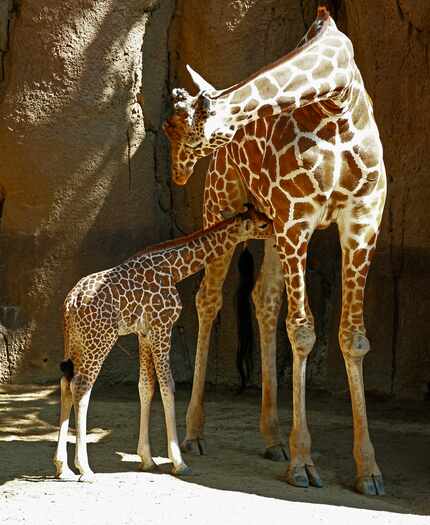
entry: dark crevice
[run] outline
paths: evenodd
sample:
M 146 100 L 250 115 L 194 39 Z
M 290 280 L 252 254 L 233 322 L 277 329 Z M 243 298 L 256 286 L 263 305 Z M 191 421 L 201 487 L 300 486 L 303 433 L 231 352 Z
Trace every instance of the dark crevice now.
M 404 13 L 403 12 L 402 8 L 400 4 L 400 0 L 396 0 L 396 7 L 398 12 L 399 18 L 403 21 L 405 17 Z
M 6 31 L 6 44 L 4 49 L 0 49 L 0 82 L 4 82 L 6 79 L 6 58 L 8 53 L 10 49 L 10 44 L 12 29 L 13 22 L 15 17 L 19 16 L 20 0 L 9 1 L 8 17 Z
M 178 0 L 174 0 L 172 14 L 167 31 L 167 67 L 166 84 L 164 97 L 166 102 L 165 107 L 170 108 L 170 95 L 174 80 L 171 51 L 172 32 L 175 20 L 177 16 L 178 8 Z M 168 154 L 168 168 L 166 183 L 169 190 L 170 202 L 169 211 L 171 223 L 170 235 L 173 239 L 177 231 L 184 235 L 186 234 L 177 222 L 174 207 L 174 197 L 172 189 L 172 180 L 170 174 L 170 154 Z M 156 137 L 159 138 L 159 132 Z M 176 49 L 175 45 L 172 49 Z
M 10 352 L 7 334 L 7 330 L 1 325 L 0 326 L 0 337 L 2 337 L 4 341 L 4 343 L 6 354 L 8 369 L 9 378 L 8 382 L 12 384 L 12 368 Z
M 2 187 L 0 185 L 0 233 L 2 230 L 2 221 L 4 208 L 5 200 L 5 193 Z
M 302 18 L 303 25 L 304 31 L 305 32 L 308 30 L 309 26 L 306 20 L 304 0 L 300 0 L 300 7 Z
M 126 132 L 127 144 L 127 150 L 128 170 L 128 187 L 130 193 L 132 189 L 132 178 L 131 157 L 131 149 L 130 132 L 128 128 Z

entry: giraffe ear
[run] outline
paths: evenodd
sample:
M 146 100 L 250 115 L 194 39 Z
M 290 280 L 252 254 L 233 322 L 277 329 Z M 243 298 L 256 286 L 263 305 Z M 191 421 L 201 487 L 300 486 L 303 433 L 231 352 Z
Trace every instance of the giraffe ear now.
M 191 66 L 187 64 L 186 67 L 193 80 L 194 84 L 198 87 L 199 91 L 215 91 L 217 90 L 200 75 L 195 71 L 191 68 Z

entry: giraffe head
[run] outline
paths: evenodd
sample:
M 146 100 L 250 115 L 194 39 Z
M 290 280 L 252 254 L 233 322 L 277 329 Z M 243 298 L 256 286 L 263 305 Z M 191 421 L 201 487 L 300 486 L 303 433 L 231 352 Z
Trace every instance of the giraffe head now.
M 255 209 L 252 205 L 248 205 L 246 211 L 237 215 L 236 218 L 239 224 L 239 235 L 242 241 L 245 241 L 251 239 L 266 239 L 271 237 L 274 235 L 273 224 L 271 220 L 264 214 Z
M 232 140 L 236 129 L 231 123 L 227 124 L 227 112 L 221 101 L 216 100 L 219 92 L 189 66 L 187 66 L 193 80 L 199 90 L 196 96 L 192 96 L 184 89 L 174 89 L 172 93 L 172 100 L 174 108 L 174 114 L 163 123 L 163 128 L 169 139 L 171 148 L 172 172 L 172 178 L 176 184 L 185 185 L 192 173 L 195 163 L 199 158 L 209 155 L 215 150 Z

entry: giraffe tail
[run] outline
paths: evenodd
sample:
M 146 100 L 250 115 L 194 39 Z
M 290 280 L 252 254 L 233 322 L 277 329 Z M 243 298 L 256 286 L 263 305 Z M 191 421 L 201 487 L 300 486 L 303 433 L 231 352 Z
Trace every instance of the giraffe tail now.
M 74 367 L 73 363 L 70 358 L 69 360 L 62 361 L 60 364 L 60 369 L 62 372 L 65 378 L 70 382 L 74 375 Z
M 244 390 L 251 376 L 253 369 L 253 359 L 254 337 L 252 322 L 252 316 L 251 295 L 254 285 L 254 264 L 253 257 L 246 246 L 240 256 L 238 261 L 239 279 L 239 284 L 236 297 L 238 336 L 238 346 L 236 359 L 236 363 L 240 376 L 241 383 L 240 392 Z

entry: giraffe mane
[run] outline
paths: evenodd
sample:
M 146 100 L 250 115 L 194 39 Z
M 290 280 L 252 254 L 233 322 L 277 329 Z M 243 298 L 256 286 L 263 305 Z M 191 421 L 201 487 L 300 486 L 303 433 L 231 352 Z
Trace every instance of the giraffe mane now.
M 327 30 L 330 17 L 330 13 L 326 7 L 320 6 L 317 12 L 317 19 L 322 19 L 323 23 L 315 35 L 303 45 L 296 48 L 272 63 L 262 68 L 247 78 L 232 86 L 218 92 L 216 96 L 212 97 L 209 94 L 209 98 L 218 99 L 235 91 L 249 82 L 250 82 L 262 74 L 290 60 L 312 45 L 323 36 L 323 33 Z M 314 21 L 312 25 L 316 22 Z
M 245 215 L 243 214 L 238 214 L 228 219 L 220 222 L 207 229 L 201 229 L 194 232 L 185 236 L 174 239 L 169 240 L 158 244 L 148 246 L 127 259 L 127 261 L 136 257 L 150 253 L 157 253 L 164 250 L 181 246 L 190 242 L 204 234 L 211 233 L 218 230 L 222 229 L 236 220 L 238 216 Z

